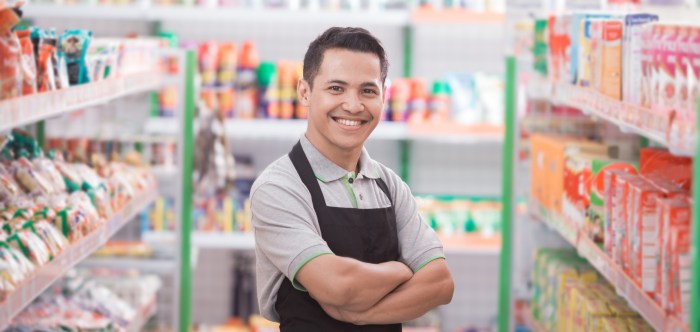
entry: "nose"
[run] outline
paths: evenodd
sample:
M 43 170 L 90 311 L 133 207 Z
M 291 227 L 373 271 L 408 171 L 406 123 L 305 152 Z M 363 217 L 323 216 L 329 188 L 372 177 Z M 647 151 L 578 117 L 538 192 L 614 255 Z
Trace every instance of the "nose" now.
M 362 112 L 365 108 L 364 104 L 358 96 L 354 94 L 349 94 L 346 98 L 343 103 L 343 109 L 351 113 L 357 113 Z

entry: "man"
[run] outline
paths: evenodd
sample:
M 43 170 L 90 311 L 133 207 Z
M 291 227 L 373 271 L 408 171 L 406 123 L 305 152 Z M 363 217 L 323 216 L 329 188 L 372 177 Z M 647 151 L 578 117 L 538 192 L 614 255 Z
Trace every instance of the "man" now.
M 418 215 L 416 203 L 408 187 L 394 172 L 370 158 L 362 145 L 379 123 L 384 106 L 385 80 L 389 65 L 382 44 L 366 30 L 359 28 L 330 28 L 311 43 L 305 56 L 303 77 L 296 88 L 301 102 L 310 109 L 306 133 L 289 154 L 272 163 L 257 179 L 251 191 L 252 222 L 255 230 L 259 303 L 264 317 L 281 323 L 281 331 L 401 331 L 401 322 L 417 318 L 437 306 L 451 302 L 454 285 L 444 258 L 442 247 L 434 232 Z

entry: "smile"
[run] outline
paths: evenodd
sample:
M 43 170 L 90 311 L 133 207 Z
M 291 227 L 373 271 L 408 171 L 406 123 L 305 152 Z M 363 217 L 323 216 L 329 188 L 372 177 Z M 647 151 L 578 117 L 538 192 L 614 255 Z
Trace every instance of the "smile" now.
M 356 127 L 358 127 L 367 122 L 368 121 L 358 120 L 352 120 L 339 118 L 333 117 L 333 120 L 338 123 L 345 126 Z

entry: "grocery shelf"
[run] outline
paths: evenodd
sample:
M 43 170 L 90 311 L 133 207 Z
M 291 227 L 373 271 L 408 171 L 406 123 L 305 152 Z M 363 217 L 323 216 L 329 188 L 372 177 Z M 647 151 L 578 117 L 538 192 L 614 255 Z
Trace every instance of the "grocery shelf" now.
M 192 247 L 199 249 L 220 249 L 243 250 L 251 250 L 255 248 L 255 243 L 253 233 L 231 232 L 232 233 L 217 232 L 208 232 L 196 231 L 192 233 Z M 143 241 L 154 246 L 167 246 L 175 243 L 176 239 L 176 234 L 171 231 L 154 232 L 153 231 L 142 234 Z
M 52 284 L 74 266 L 100 247 L 123 226 L 155 200 L 157 196 L 157 188 L 153 186 L 139 194 L 120 211 L 107 220 L 106 224 L 85 237 L 72 244 L 50 262 L 35 271 L 14 290 L 0 306 L 0 330 L 4 330 L 11 322 L 12 318 L 16 315 Z
M 653 114 L 651 110 L 614 99 L 592 89 L 568 84 L 547 82 L 543 77 L 535 80 L 527 88 L 527 92 L 530 97 L 537 99 L 549 99 L 552 103 L 577 108 L 588 114 L 604 120 L 618 126 L 622 132 L 633 133 L 647 138 L 668 148 L 674 154 L 682 156 L 694 156 L 694 146 L 677 146 L 669 141 L 664 132 L 656 130 L 644 128 L 625 119 L 633 115 L 637 117 Z M 619 117 L 612 116 L 611 113 L 619 114 Z M 664 119 L 656 119 L 662 121 Z
M 132 332 L 137 332 L 142 331 L 146 324 L 147 324 L 151 317 L 155 315 L 157 311 L 157 300 L 155 295 L 153 299 L 149 300 L 143 307 L 139 309 L 135 318 L 129 325 L 125 331 Z
M 409 140 L 432 141 L 446 143 L 469 144 L 490 143 L 499 143 L 503 141 L 503 126 L 444 124 L 409 124 L 402 122 L 381 121 L 369 139 L 384 140 Z M 294 119 L 290 120 L 264 119 L 256 119 L 246 120 L 233 119 L 225 121 L 225 128 L 228 136 L 237 139 L 273 138 L 284 139 L 298 139 L 306 130 L 307 120 Z M 159 117 L 148 118 L 144 126 L 144 132 L 155 135 L 176 135 L 178 125 L 175 118 Z
M 587 236 L 576 231 L 574 225 L 555 213 L 547 213 L 543 207 L 531 201 L 529 211 L 532 216 L 550 226 L 566 239 L 571 245 L 577 249 L 579 255 L 584 258 L 614 287 L 619 295 L 627 300 L 628 304 L 642 316 L 656 331 L 681 332 L 688 331 L 688 326 L 685 326 L 674 317 L 667 315 L 661 307 L 648 295 L 618 266 L 612 260 L 602 249 Z
M 133 269 L 147 273 L 152 273 L 160 275 L 169 275 L 175 272 L 176 267 L 174 261 L 168 259 L 146 258 L 124 257 L 107 257 L 91 256 L 79 263 L 80 267 L 91 268 L 127 269 Z
M 442 9 L 438 10 L 432 9 L 417 9 L 411 15 L 411 22 L 415 24 L 435 23 L 444 24 L 481 24 L 486 23 L 497 24 L 501 24 L 505 23 L 505 13 L 489 12 L 478 12 L 461 9 Z
M 446 235 L 437 234 L 443 244 L 445 254 L 450 255 L 496 255 L 500 254 L 501 248 L 501 237 L 497 235 L 488 237 L 478 234 L 468 234 Z
M 103 104 L 126 95 L 153 90 L 160 86 L 162 74 L 155 72 L 142 73 L 75 86 L 64 89 L 34 94 L 0 101 L 0 132 L 72 111 Z
M 371 11 L 343 11 L 272 9 L 261 9 L 191 6 L 158 6 L 145 3 L 140 5 L 64 4 L 60 5 L 52 4 L 29 4 L 24 7 L 27 18 L 78 18 L 132 20 L 167 21 L 179 20 L 192 21 L 234 21 L 238 22 L 292 24 L 305 23 L 309 22 L 342 25 L 373 25 L 406 26 L 410 21 L 409 11 L 403 10 Z

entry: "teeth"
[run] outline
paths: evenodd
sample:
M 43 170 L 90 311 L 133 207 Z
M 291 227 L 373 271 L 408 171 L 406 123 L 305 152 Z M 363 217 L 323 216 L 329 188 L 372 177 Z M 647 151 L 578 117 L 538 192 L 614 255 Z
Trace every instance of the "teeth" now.
M 342 119 L 336 119 L 337 122 L 344 125 L 349 126 L 359 126 L 361 123 L 361 121 L 357 121 Z

